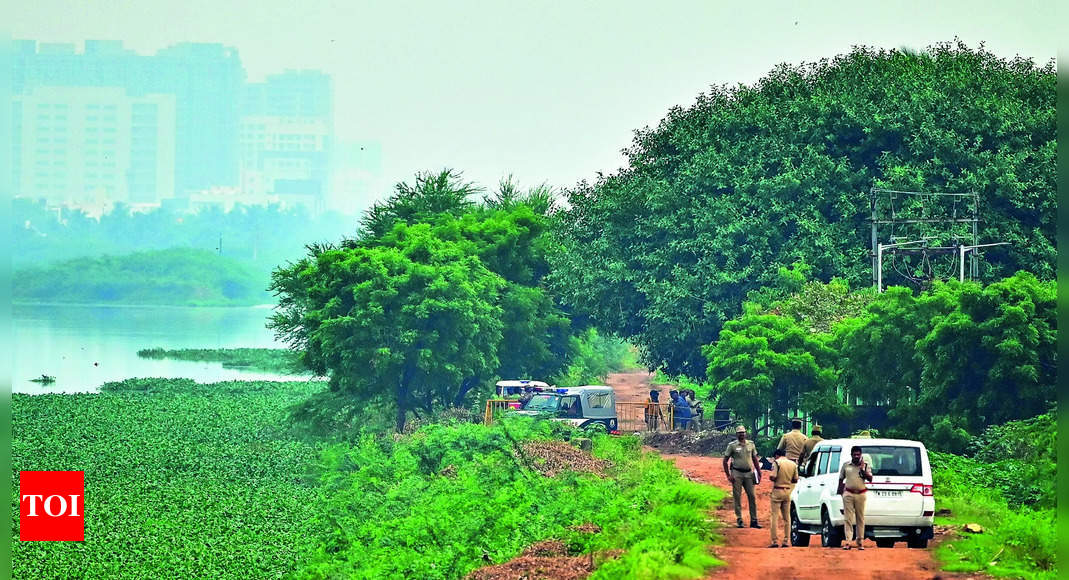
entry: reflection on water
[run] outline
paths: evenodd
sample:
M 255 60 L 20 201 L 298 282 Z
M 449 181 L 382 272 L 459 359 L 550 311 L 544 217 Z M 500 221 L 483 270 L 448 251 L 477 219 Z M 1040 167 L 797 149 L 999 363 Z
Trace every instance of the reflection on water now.
M 206 308 L 50 305 L 12 305 L 14 355 L 11 390 L 18 393 L 95 392 L 104 382 L 136 377 L 181 377 L 203 382 L 239 379 L 248 380 L 279 380 L 291 378 L 281 375 L 222 368 L 221 363 L 141 359 L 137 357 L 137 351 L 144 348 L 282 348 L 264 324 L 273 310 L 268 307 L 242 308 Z M 43 385 L 29 381 L 44 374 L 56 376 L 56 383 Z

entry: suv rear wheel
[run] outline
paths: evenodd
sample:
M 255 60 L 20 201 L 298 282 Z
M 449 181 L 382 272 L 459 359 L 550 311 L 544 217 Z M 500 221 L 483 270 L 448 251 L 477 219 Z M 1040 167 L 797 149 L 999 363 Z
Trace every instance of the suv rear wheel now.
M 792 546 L 807 547 L 810 542 L 810 535 L 800 531 L 800 526 L 797 513 L 795 508 L 792 504 L 791 509 L 791 521 L 790 528 L 791 532 L 790 539 Z
M 911 537 L 907 539 L 907 544 L 909 548 L 919 549 L 923 549 L 927 548 L 928 543 L 928 539 L 924 538 L 919 538 Z
M 838 548 L 842 545 L 843 537 L 843 528 L 831 525 L 830 516 L 825 508 L 822 512 L 821 539 L 821 543 L 822 547 Z

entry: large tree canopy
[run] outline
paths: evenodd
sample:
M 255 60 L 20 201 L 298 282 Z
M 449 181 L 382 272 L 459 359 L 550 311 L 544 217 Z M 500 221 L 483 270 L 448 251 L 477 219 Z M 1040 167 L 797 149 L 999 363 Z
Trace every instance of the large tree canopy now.
M 546 227 L 551 197 L 543 187 L 522 194 L 508 181 L 479 205 L 469 198 L 479 190 L 448 169 L 437 174 L 418 174 L 415 186 L 399 184 L 394 195 L 365 214 L 359 236 L 336 244 L 311 246 L 307 258 L 274 271 L 272 288 L 279 297 L 279 309 L 268 325 L 302 355 L 310 369 L 331 377 L 331 388 L 359 406 L 371 404 L 396 410 L 396 427 L 402 430 L 408 411 L 429 413 L 446 406 L 460 406 L 471 402 L 472 394 L 486 394 L 492 377 L 549 379 L 566 371 L 583 326 L 574 324 L 542 283 L 548 272 Z
M 673 108 L 656 128 L 637 132 L 625 170 L 569 191 L 569 209 L 559 213 L 562 250 L 554 258 L 554 279 L 570 303 L 591 315 L 597 325 L 640 344 L 648 364 L 695 377 L 704 377 L 706 364 L 699 347 L 715 340 L 724 321 L 738 314 L 746 293 L 774 281 L 778 267 L 802 259 L 813 266 L 816 279 L 843 278 L 857 288 L 870 277 L 869 190 L 874 186 L 907 191 L 978 192 L 981 198 L 981 241 L 1011 241 L 1011 248 L 990 253 L 982 263 L 982 277 L 993 280 L 1024 268 L 1047 280 L 1054 276 L 1055 194 L 1054 63 L 1038 66 L 1026 59 L 1006 60 L 959 43 L 937 45 L 922 53 L 857 48 L 848 54 L 811 64 L 777 67 L 752 87 L 714 87 L 689 108 Z

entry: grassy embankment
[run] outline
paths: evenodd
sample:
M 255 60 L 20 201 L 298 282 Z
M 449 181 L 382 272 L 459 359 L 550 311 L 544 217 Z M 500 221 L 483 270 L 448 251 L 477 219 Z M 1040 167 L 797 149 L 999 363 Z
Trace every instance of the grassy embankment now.
M 25 268 L 15 271 L 13 277 L 13 299 L 17 302 L 40 303 L 169 305 L 176 306 L 243 306 L 269 303 L 272 299 L 266 289 L 268 280 L 264 274 L 255 271 L 237 261 L 208 251 L 183 248 L 175 248 L 114 256 L 90 257 L 75 259 L 44 267 Z
M 940 453 L 931 453 L 938 509 L 950 509 L 950 515 L 935 518 L 938 525 L 953 525 L 958 532 L 955 537 L 937 547 L 936 556 L 950 572 L 981 572 L 997 576 L 1044 579 L 1058 577 L 1055 561 L 1057 538 L 1055 514 L 1055 478 L 1054 443 L 1057 435 L 1054 413 L 1024 421 L 1015 421 L 991 429 L 973 442 L 974 457 L 968 458 Z M 979 535 L 959 530 L 967 523 L 978 523 L 984 530 Z
M 602 474 L 564 472 L 551 477 L 540 474 L 542 460 L 519 453 L 525 441 L 561 439 L 557 424 L 524 421 L 487 427 L 471 424 L 431 425 L 402 438 L 370 434 L 328 448 L 324 440 L 295 437 L 287 425 L 290 408 L 324 386 L 317 382 L 230 382 L 202 385 L 183 379 L 134 379 L 106 385 L 98 395 L 13 395 L 15 491 L 18 470 L 84 470 L 86 474 L 86 543 L 25 543 L 12 540 L 15 577 L 151 577 L 163 574 L 179 577 L 275 577 L 295 573 L 307 577 L 327 576 L 456 578 L 484 564 L 484 554 L 495 562 L 507 561 L 532 542 L 552 537 L 564 539 L 576 553 L 623 549 L 621 557 L 604 562 L 594 577 L 695 577 L 716 562 L 707 550 L 714 531 L 704 512 L 722 497 L 720 491 L 687 481 L 669 463 L 641 452 L 637 438 L 595 436 L 593 454 L 612 463 Z M 567 528 L 588 522 L 603 526 L 601 534 L 582 534 Z
M 301 363 L 299 353 L 286 349 L 252 348 L 212 349 L 166 349 L 156 348 L 138 350 L 137 357 L 153 359 L 173 359 L 178 360 L 220 362 L 224 368 L 242 368 L 255 371 L 284 374 L 308 374 L 309 372 Z

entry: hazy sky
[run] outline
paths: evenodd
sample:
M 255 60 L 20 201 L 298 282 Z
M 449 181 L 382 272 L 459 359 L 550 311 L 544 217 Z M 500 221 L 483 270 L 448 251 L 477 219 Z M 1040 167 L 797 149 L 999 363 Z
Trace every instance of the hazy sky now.
M 667 2 L 413 1 L 376 2 L 245 0 L 118 1 L 4 0 L 13 37 L 78 44 L 85 39 L 117 39 L 143 53 L 182 41 L 221 42 L 237 48 L 251 81 L 287 68 L 319 68 L 334 76 L 336 131 L 341 139 L 376 141 L 382 144 L 384 178 L 388 184 L 411 177 L 416 170 L 453 167 L 488 188 L 510 172 L 524 185 L 568 186 L 620 168 L 634 129 L 656 124 L 673 105 L 688 105 L 712 84 L 753 83 L 777 63 L 811 61 L 849 51 L 852 45 L 919 48 L 957 36 L 973 47 L 983 40 L 990 51 L 1003 56 L 1023 55 L 1044 63 L 1055 55 L 1059 39 L 1056 1 L 935 1 L 829 2 L 715 1 Z

